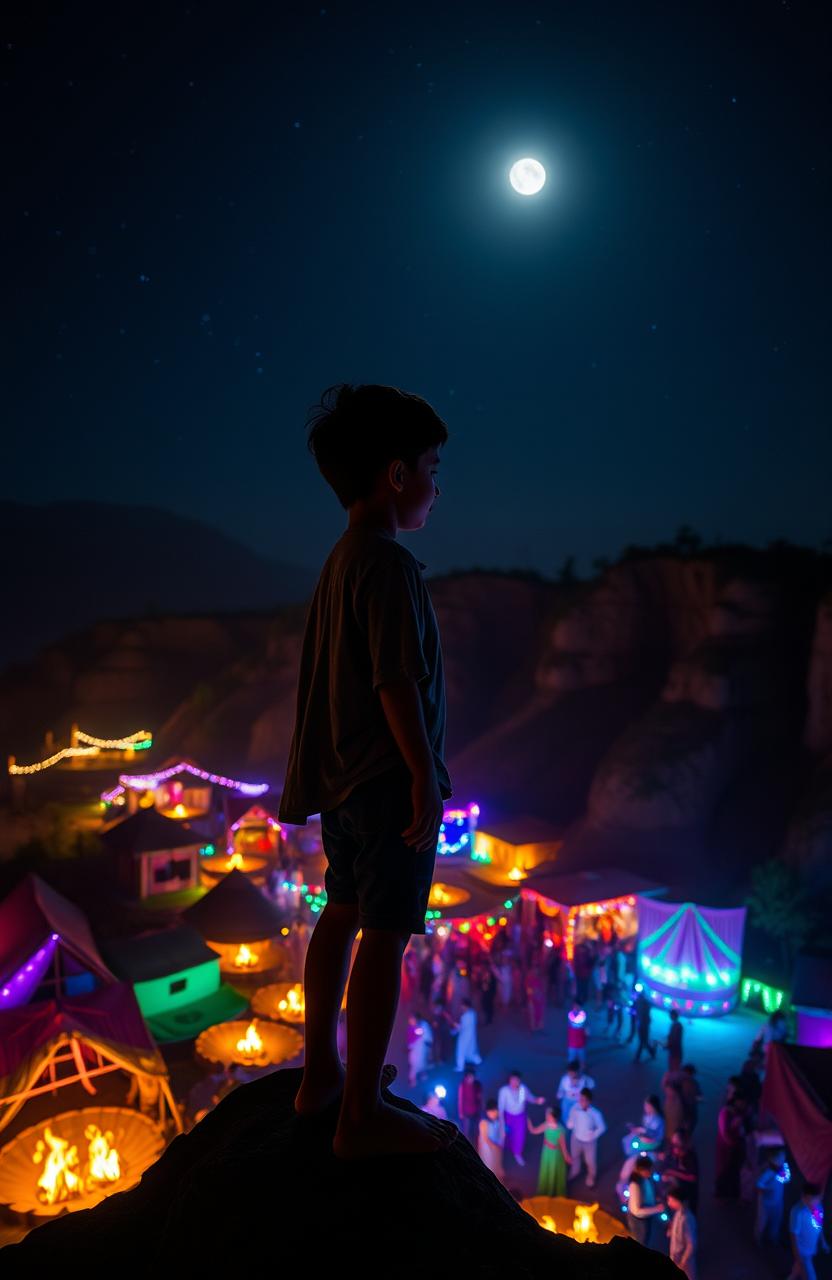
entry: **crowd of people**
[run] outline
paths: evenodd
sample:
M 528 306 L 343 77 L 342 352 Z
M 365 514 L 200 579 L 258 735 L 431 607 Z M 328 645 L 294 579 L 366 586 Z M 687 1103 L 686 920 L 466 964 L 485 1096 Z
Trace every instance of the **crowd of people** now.
M 431 1067 L 451 1065 L 460 1076 L 455 1102 L 460 1128 L 498 1179 L 506 1180 L 506 1157 L 524 1168 L 526 1136 L 542 1136 L 536 1188 L 537 1195 L 562 1196 L 577 1179 L 590 1191 L 598 1177 L 598 1144 L 608 1130 L 592 1075 L 587 1071 L 587 1038 L 591 1021 L 594 1035 L 630 1048 L 635 1062 L 667 1055 L 659 1092 L 643 1098 L 640 1116 L 629 1123 L 620 1139 L 624 1160 L 615 1186 L 631 1235 L 647 1246 L 666 1234 L 669 1254 L 689 1280 L 697 1276 L 698 1216 L 701 1195 L 699 1161 L 695 1145 L 702 1093 L 695 1064 L 684 1060 L 684 1026 L 676 1010 L 669 1011 L 664 1039 L 654 1033 L 654 1008 L 627 965 L 627 951 L 610 942 L 576 948 L 574 963 L 531 942 L 519 928 L 499 934 L 491 955 L 477 949 L 469 938 L 425 937 L 406 956 L 402 991 L 413 1007 L 408 1022 L 408 1055 L 411 1086 L 424 1082 Z M 746 1193 L 749 1175 L 758 1201 L 756 1237 L 761 1246 L 781 1236 L 784 1185 L 790 1175 L 781 1146 L 766 1152 L 764 1166 L 752 1170 L 746 1154 L 749 1135 L 756 1129 L 767 1045 L 786 1034 L 783 1016 L 772 1018 L 737 1075 L 729 1080 L 717 1122 L 714 1197 L 727 1201 Z M 477 1034 L 479 1019 L 492 1024 L 496 1009 L 525 1007 L 530 1033 L 541 1031 L 547 1003 L 566 1008 L 568 1065 L 551 1095 L 536 1095 L 516 1069 L 497 1089 L 486 1091 L 477 1071 L 483 1063 Z M 789 1219 L 794 1261 L 793 1280 L 814 1280 L 813 1253 L 825 1246 L 818 1189 L 808 1185 Z M 445 1106 L 431 1095 L 423 1105 L 447 1118 Z

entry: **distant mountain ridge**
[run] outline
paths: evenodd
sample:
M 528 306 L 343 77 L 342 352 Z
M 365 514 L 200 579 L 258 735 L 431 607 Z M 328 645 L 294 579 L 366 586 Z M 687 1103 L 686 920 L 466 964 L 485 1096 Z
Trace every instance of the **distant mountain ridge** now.
M 210 525 L 154 506 L 133 506 L 100 502 L 53 502 L 41 506 L 0 500 L 0 537 L 5 548 L 3 579 L 14 607 L 7 609 L 0 633 L 0 667 L 32 657 L 39 649 L 73 632 L 108 618 L 269 609 L 307 599 L 314 586 L 314 571 L 261 556 Z

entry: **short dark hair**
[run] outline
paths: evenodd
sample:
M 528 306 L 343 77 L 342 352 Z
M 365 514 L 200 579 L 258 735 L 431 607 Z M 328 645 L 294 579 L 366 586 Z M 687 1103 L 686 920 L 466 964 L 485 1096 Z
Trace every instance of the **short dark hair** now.
M 687 1203 L 690 1199 L 690 1189 L 682 1183 L 674 1182 L 669 1185 L 666 1195 L 675 1197 L 681 1203 Z
M 593 1090 L 587 1087 L 581 1088 L 580 1095 L 585 1097 L 591 1102 L 593 1099 Z
M 516 1069 L 511 1069 L 508 1074 L 508 1078 L 516 1077 L 522 1079 L 522 1073 Z
M 446 425 L 433 408 L 420 396 L 386 385 L 341 383 L 327 388 L 308 416 L 306 425 L 309 430 L 307 446 L 315 458 L 321 473 L 333 489 L 342 507 L 346 510 L 357 501 L 370 498 L 379 474 L 388 463 L 400 457 L 411 470 L 416 469 L 420 455 L 445 443 L 448 437 Z
M 567 1063 L 567 1071 L 572 1072 L 579 1073 L 581 1069 L 580 1063 L 578 1059 L 573 1059 Z
M 652 1173 L 653 1167 L 653 1161 L 649 1155 L 641 1155 L 636 1160 L 633 1167 L 636 1170 L 643 1173 Z
M 678 1010 L 674 1007 L 670 1012 L 670 1017 L 671 1021 L 678 1021 L 680 1016 Z
M 494 1110 L 498 1110 L 498 1100 L 492 1097 L 487 1100 L 486 1105 L 486 1111 Z

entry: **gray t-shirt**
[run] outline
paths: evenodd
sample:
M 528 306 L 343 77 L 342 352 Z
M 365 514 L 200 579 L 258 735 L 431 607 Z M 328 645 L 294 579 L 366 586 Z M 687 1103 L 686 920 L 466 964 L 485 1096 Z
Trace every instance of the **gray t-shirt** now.
M 446 705 L 442 656 L 437 620 L 421 571 L 426 567 L 385 530 L 346 530 L 332 550 L 321 571 L 307 617 L 299 670 L 296 717 L 278 817 L 289 824 L 304 825 L 309 816 L 337 807 L 357 785 L 405 763 L 387 723 L 377 690 L 381 684 L 403 674 L 418 681 L 427 736 L 432 749 L 440 791 L 445 800 L 453 794 L 445 762 Z

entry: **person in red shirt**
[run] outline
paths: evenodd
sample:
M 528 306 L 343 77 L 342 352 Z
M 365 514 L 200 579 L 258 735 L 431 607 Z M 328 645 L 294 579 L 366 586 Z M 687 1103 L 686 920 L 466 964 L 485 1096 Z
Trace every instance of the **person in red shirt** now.
M 483 1107 L 483 1088 L 481 1082 L 477 1079 L 475 1070 L 471 1067 L 467 1067 L 464 1072 L 463 1077 L 458 1089 L 457 1105 L 459 1121 L 459 1128 L 468 1141 L 473 1142 L 477 1133 L 478 1126 Z

